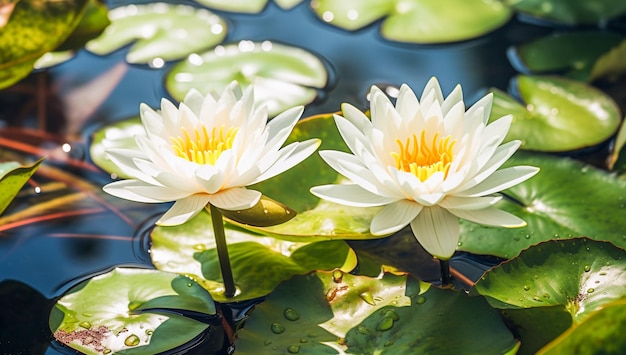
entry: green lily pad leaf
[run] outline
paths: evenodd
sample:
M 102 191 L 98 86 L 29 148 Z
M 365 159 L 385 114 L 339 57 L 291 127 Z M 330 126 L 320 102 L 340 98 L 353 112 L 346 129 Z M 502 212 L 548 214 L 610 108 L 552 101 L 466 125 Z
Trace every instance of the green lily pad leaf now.
M 513 115 L 513 122 L 505 140 L 521 139 L 523 149 L 547 152 L 561 152 L 581 149 L 594 146 L 603 142 L 612 136 L 618 129 L 621 119 L 619 108 L 612 98 L 590 85 L 562 77 L 530 76 L 521 75 L 514 79 L 514 88 L 519 94 L 521 104 L 508 94 L 493 88 L 494 101 L 490 117 L 492 121 L 508 114 Z
M 51 313 L 50 320 L 50 327 L 58 341 L 86 354 L 105 354 L 109 353 L 134 354 L 158 353 L 175 348 L 188 342 L 209 328 L 208 324 L 183 316 L 184 312 L 195 312 L 206 315 L 214 315 L 216 311 L 210 295 L 198 284 L 183 276 L 154 270 L 126 268 L 117 268 L 109 272 L 82 282 L 71 289 L 57 302 Z
M 496 206 L 521 218 L 527 222 L 527 227 L 513 229 L 488 227 L 462 221 L 459 249 L 476 254 L 485 254 L 511 258 L 530 246 L 546 240 L 579 236 L 587 236 L 596 240 L 607 240 L 621 247 L 626 247 L 626 221 L 623 217 L 626 206 L 626 181 L 604 171 L 570 159 L 519 151 L 503 166 L 524 165 L 536 166 L 542 169 L 536 176 L 503 192 L 506 197 L 501 201 Z
M 375 278 L 327 273 L 320 273 L 295 277 L 279 286 L 263 303 L 257 306 L 242 329 L 238 331 L 237 352 L 243 354 L 274 353 L 331 354 L 401 354 L 416 353 L 439 354 L 464 353 L 503 353 L 517 347 L 516 341 L 503 323 L 498 313 L 481 298 L 469 297 L 463 293 L 450 290 L 442 290 L 403 276 L 385 274 Z M 472 322 L 451 322 L 450 319 L 472 319 Z
M 232 81 L 238 81 L 244 88 L 253 83 L 255 99 L 259 104 L 266 105 L 271 117 L 291 107 L 310 103 L 318 96 L 318 90 L 326 86 L 328 79 L 326 67 L 318 57 L 303 49 L 267 41 L 259 43 L 248 41 L 217 47 L 213 50 L 200 54 L 191 54 L 183 61 L 174 65 L 167 74 L 165 81 L 166 88 L 172 97 L 180 102 L 192 87 L 203 93 L 222 92 Z
M 526 309 L 550 307 L 552 316 L 548 317 L 540 311 L 529 312 L 522 328 L 527 329 L 535 327 L 553 328 L 558 329 L 569 325 L 561 319 L 568 315 L 574 324 L 579 324 L 591 314 L 611 302 L 626 297 L 626 251 L 606 242 L 596 241 L 586 238 L 575 238 L 567 240 L 552 240 L 535 245 L 524 251 L 517 257 L 489 270 L 476 284 L 470 293 L 484 295 L 490 304 L 497 308 L 519 310 L 514 319 L 520 319 L 520 313 Z M 527 349 L 526 353 L 533 353 L 538 349 Z M 527 345 L 522 337 L 522 348 Z
M 626 329 L 626 299 L 620 299 L 606 305 L 598 311 L 592 314 L 582 323 L 571 328 L 545 347 L 540 350 L 538 354 L 552 355 L 553 354 L 572 354 L 577 353 L 584 354 L 620 354 L 626 352 L 626 340 L 623 336 L 624 329 Z
M 626 13 L 626 3 L 621 1 L 607 0 L 596 0 L 592 1 L 582 0 L 508 0 L 504 2 L 516 11 L 534 17 L 551 22 L 570 25 L 585 24 L 595 24 L 603 22 Z
M 90 147 L 90 157 L 97 166 L 104 170 L 121 178 L 127 179 L 132 177 L 123 171 L 106 156 L 105 150 L 115 148 L 132 149 L 136 150 L 139 149 L 134 138 L 137 135 L 147 135 L 139 116 L 122 120 L 106 125 L 99 129 L 94 133 Z
M 233 0 L 229 1 L 217 0 L 194 0 L 196 2 L 213 9 L 230 12 L 256 14 L 259 13 L 266 7 L 269 0 Z M 284 9 L 290 9 L 298 4 L 303 0 L 275 0 L 275 3 Z
M 235 211 L 227 210 L 220 210 L 224 217 L 239 223 L 253 226 L 264 227 L 276 225 L 284 223 L 296 216 L 296 212 L 287 206 L 271 199 L 265 196 L 262 196 L 258 203 L 254 206 L 248 209 Z
M 54 1 L 22 0 L 16 3 L 8 22 L 2 29 L 0 36 L 0 89 L 10 86 L 27 76 L 32 71 L 35 61 L 44 54 L 57 48 L 70 34 L 80 21 L 86 7 L 87 0 L 64 0 Z
M 385 18 L 381 25 L 381 33 L 383 37 L 395 41 L 415 43 L 443 43 L 459 41 L 475 38 L 491 32 L 508 22 L 512 14 L 511 9 L 496 1 L 490 2 L 479 0 L 461 0 L 441 2 L 436 2 L 425 0 L 396 0 L 392 1 L 384 0 L 317 0 L 310 4 L 317 15 L 324 21 L 348 30 L 354 30 L 362 28 L 376 21 L 381 18 Z
M 16 162 L 10 162 L 0 163 L 0 215 L 4 212 L 14 198 L 34 173 L 43 160 L 41 159 L 31 165 L 23 166 Z
M 511 48 L 508 53 L 511 63 L 519 70 L 525 73 L 541 74 L 546 73 L 562 73 L 571 78 L 584 81 L 591 81 L 599 76 L 591 77 L 591 72 L 599 58 L 604 55 L 624 41 L 624 36 L 613 33 L 594 31 L 573 32 L 558 33 L 536 39 L 530 42 Z
M 210 215 L 205 210 L 183 225 L 170 227 L 156 226 L 151 235 L 152 241 L 151 256 L 153 264 L 161 270 L 187 275 L 193 278 L 210 292 L 216 301 L 227 302 L 253 299 L 267 295 L 281 282 L 297 274 L 304 274 L 317 270 L 333 270 L 338 268 L 348 272 L 356 266 L 356 256 L 344 241 L 325 241 L 313 243 L 298 243 L 283 241 L 272 238 L 255 235 L 243 230 L 226 228 L 226 236 L 234 280 L 237 288 L 237 294 L 231 298 L 225 297 Z
M 598 59 L 592 69 L 590 76 L 591 81 L 601 78 L 607 78 L 610 80 L 614 80 L 622 75 L 626 72 L 626 64 L 623 59 L 626 54 L 626 39 Z
M 150 4 L 129 5 L 113 9 L 108 13 L 111 23 L 101 36 L 88 42 L 85 49 L 99 55 L 106 55 L 133 42 L 126 59 L 129 63 L 150 64 L 157 67 L 162 66 L 163 62 L 181 59 L 191 53 L 208 49 L 222 42 L 226 35 L 227 26 L 224 20 L 206 9 L 179 4 L 175 5 L 159 2 Z

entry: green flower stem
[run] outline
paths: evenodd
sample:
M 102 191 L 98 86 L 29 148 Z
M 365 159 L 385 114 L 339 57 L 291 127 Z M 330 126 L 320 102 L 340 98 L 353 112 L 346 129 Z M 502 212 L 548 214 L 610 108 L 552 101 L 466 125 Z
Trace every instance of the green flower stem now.
M 216 244 L 222 277 L 225 289 L 224 294 L 228 299 L 234 296 L 236 291 L 230 263 L 226 240 L 222 213 L 213 205 L 209 204 Z
M 450 271 L 450 267 L 449 260 L 443 260 L 439 259 L 440 268 L 441 276 L 440 275 L 441 280 L 441 284 L 442 286 L 446 286 L 451 284 L 452 278 Z

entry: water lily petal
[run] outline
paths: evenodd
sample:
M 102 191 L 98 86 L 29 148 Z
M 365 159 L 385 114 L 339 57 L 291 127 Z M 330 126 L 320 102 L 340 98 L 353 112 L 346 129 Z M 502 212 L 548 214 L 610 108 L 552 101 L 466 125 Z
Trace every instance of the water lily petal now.
M 477 223 L 490 226 L 498 226 L 511 228 L 522 227 L 526 225 L 526 222 L 518 217 L 509 213 L 493 207 L 489 207 L 487 208 L 474 210 L 460 209 L 447 209 L 452 213 L 458 217 Z
M 423 209 L 423 206 L 411 201 L 405 200 L 400 200 L 387 205 L 378 213 L 374 217 L 370 226 L 370 232 L 374 235 L 386 235 L 394 233 L 405 227 L 407 225 L 418 216 Z
M 484 165 L 483 170 L 476 173 L 472 178 L 468 180 L 462 185 L 458 187 L 458 190 L 466 190 L 475 186 L 490 176 L 515 153 L 521 144 L 521 141 L 510 141 L 498 147 L 492 157 Z
M 497 171 L 482 182 L 470 189 L 457 193 L 456 195 L 461 196 L 474 197 L 487 195 L 504 190 L 510 187 L 518 184 L 534 176 L 539 170 L 538 168 L 529 166 L 516 166 Z
M 489 207 L 493 205 L 502 199 L 501 195 L 488 196 L 480 197 L 466 197 L 447 195 L 438 205 L 448 210 L 452 209 L 459 210 L 472 210 L 481 209 Z
M 493 93 L 489 93 L 483 97 L 471 107 L 467 111 L 466 116 L 473 116 L 477 115 L 482 117 L 483 123 L 487 124 L 489 117 L 493 101 Z
M 460 103 L 462 107 L 462 111 L 466 111 L 463 102 L 463 98 L 462 87 L 457 84 L 454 88 L 452 92 L 446 97 L 441 107 L 444 117 L 448 115 L 452 108 L 458 106 Z
M 307 158 L 317 150 L 321 143 L 321 140 L 317 139 L 312 139 L 305 141 L 292 143 L 283 149 L 290 154 L 282 154 L 276 162 L 268 169 L 250 183 L 252 184 L 269 179 L 289 169 L 298 164 Z M 294 148 L 291 151 L 290 148 Z
M 197 215 L 207 204 L 209 200 L 209 195 L 203 194 L 195 194 L 183 199 L 179 199 L 172 206 L 156 223 L 157 225 L 164 226 L 173 226 L 182 224 Z
M 371 130 L 371 122 L 365 114 L 354 106 L 350 104 L 345 103 L 341 105 L 341 107 L 343 113 L 343 117 L 352 123 L 356 127 L 364 134 L 367 135 Z
M 188 193 L 161 186 L 150 185 L 138 180 L 131 179 L 127 180 L 117 181 L 103 186 L 104 191 L 114 196 L 133 201 L 145 203 L 157 203 L 166 202 L 185 197 L 189 195 Z
M 202 108 L 205 97 L 199 91 L 195 89 L 191 89 L 185 96 L 183 100 L 184 105 L 187 107 L 198 117 L 201 112 Z
M 309 190 L 314 195 L 320 198 L 336 203 L 357 207 L 372 207 L 385 205 L 397 201 L 397 199 L 386 197 L 371 193 L 360 186 L 356 184 L 332 184 L 328 185 L 315 186 Z
M 437 206 L 423 208 L 421 212 L 410 224 L 415 237 L 423 248 L 432 255 L 442 260 L 447 260 L 451 258 L 457 248 L 460 230 L 458 218 L 446 210 Z
M 221 209 L 228 210 L 239 210 L 251 208 L 258 202 L 262 194 L 255 190 L 250 190 L 243 187 L 237 187 L 221 191 L 215 194 L 209 195 L 209 203 Z

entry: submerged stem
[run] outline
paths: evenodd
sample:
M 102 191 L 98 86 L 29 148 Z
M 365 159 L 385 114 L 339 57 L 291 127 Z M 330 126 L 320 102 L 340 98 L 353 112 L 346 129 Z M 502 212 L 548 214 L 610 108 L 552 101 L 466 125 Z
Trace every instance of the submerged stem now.
M 439 259 L 440 268 L 441 276 L 441 286 L 445 286 L 450 285 L 452 280 L 452 276 L 450 271 L 450 267 L 449 260 L 443 260 Z
M 210 213 L 212 220 L 213 228 L 218 256 L 222 277 L 225 289 L 223 294 L 228 298 L 235 296 L 235 286 L 230 263 L 226 240 L 225 235 L 223 218 L 221 212 L 213 205 L 209 204 L 210 208 Z

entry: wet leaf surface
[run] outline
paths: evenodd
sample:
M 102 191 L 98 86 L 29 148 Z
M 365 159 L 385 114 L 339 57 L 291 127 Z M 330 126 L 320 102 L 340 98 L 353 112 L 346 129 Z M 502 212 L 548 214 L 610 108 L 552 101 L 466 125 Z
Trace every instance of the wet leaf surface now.
M 51 313 L 50 320 L 50 327 L 58 341 L 87 354 L 104 354 L 113 353 L 134 354 L 157 353 L 175 348 L 188 342 L 209 328 L 209 324 L 184 316 L 190 312 L 196 312 L 208 318 L 215 313 L 215 306 L 209 294 L 199 285 L 186 277 L 155 270 L 124 268 L 117 268 L 109 272 L 82 282 L 71 289 L 57 302 Z
M 595 241 L 587 238 L 576 238 L 568 240 L 551 240 L 531 247 L 513 259 L 491 269 L 477 282 L 471 293 L 485 296 L 491 305 L 497 308 L 515 310 L 516 314 L 508 315 L 512 320 L 519 322 L 515 326 L 524 329 L 536 329 L 547 328 L 564 330 L 569 325 L 563 318 L 569 316 L 574 325 L 583 324 L 593 314 L 611 302 L 622 299 L 626 296 L 626 251 L 606 242 Z M 529 346 L 523 353 L 534 353 L 537 349 L 531 346 L 543 345 L 534 336 L 529 344 L 522 337 L 522 347 Z M 536 308 L 552 307 L 552 312 L 541 312 Z M 526 313 L 521 310 L 532 309 Z
M 526 76 L 522 75 L 513 79 L 513 89 L 520 96 L 520 102 L 504 92 L 494 89 L 494 102 L 490 117 L 491 121 L 509 114 L 513 115 L 513 122 L 505 140 L 518 139 L 522 141 L 522 149 L 549 152 L 562 152 L 592 147 L 605 141 L 617 131 L 622 117 L 619 108 L 612 98 L 603 92 L 587 84 L 557 76 Z
M 594 24 L 605 21 L 620 15 L 626 13 L 626 3 L 620 1 L 608 0 L 596 0 L 592 2 L 584 0 L 522 0 L 518 1 L 507 1 L 508 5 L 515 10 L 527 15 L 546 21 L 569 25 L 584 24 Z
M 2 214 L 17 194 L 27 182 L 37 169 L 43 160 L 42 159 L 30 165 L 22 166 L 16 162 L 8 162 L 0 163 L 0 215 Z

